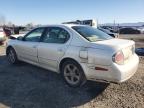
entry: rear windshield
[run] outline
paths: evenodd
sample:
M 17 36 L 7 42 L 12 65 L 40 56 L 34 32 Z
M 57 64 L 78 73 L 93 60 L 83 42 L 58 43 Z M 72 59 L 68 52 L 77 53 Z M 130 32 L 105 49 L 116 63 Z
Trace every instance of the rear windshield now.
M 105 33 L 95 28 L 88 26 L 73 26 L 72 29 L 73 29 L 77 32 L 82 36 L 88 40 L 88 41 L 93 42 L 105 40 L 112 39 L 112 37 Z

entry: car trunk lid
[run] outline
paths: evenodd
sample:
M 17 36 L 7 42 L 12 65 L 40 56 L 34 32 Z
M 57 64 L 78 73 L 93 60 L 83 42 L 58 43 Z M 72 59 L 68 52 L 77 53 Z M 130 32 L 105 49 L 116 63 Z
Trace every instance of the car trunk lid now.
M 124 56 L 124 60 L 126 60 L 123 62 L 127 62 L 132 55 L 134 54 L 135 50 L 135 42 L 131 40 L 117 39 L 111 39 L 107 40 L 95 42 L 92 42 L 92 44 L 96 44 L 100 46 L 107 47 L 108 50 L 113 49 L 114 49 L 115 53 L 114 51 L 114 54 L 118 52 L 118 51 L 122 51 Z M 93 45 L 92 45 L 93 47 L 95 46 Z

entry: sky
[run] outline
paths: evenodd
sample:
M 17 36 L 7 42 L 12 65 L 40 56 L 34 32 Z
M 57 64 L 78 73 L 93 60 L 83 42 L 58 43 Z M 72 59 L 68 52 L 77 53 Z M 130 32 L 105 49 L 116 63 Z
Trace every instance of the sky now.
M 98 20 L 98 23 L 113 23 L 115 19 L 116 24 L 117 23 L 121 23 L 138 22 L 144 22 L 144 0 L 0 0 L 0 16 L 5 16 L 7 22 L 11 22 L 18 25 L 21 25 L 29 23 L 40 24 L 55 24 L 64 22 L 69 21 L 78 20 L 89 19 L 93 19 Z

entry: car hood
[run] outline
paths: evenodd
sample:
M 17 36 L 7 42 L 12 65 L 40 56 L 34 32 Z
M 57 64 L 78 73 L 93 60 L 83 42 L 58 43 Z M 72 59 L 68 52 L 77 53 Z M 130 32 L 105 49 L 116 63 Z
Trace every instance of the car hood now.
M 25 34 L 19 34 L 17 35 L 12 35 L 9 37 L 17 38 L 21 36 L 23 37 Z

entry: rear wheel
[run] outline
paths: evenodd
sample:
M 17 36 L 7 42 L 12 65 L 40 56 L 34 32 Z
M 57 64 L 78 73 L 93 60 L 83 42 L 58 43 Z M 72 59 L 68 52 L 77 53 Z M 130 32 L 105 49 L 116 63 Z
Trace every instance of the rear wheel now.
M 8 48 L 7 52 L 7 56 L 8 60 L 11 64 L 15 64 L 19 62 L 18 61 L 16 53 L 14 49 L 12 48 Z
M 73 61 L 69 60 L 71 61 L 67 61 L 63 63 L 62 68 L 62 75 L 67 84 L 72 87 L 78 87 L 82 85 L 86 82 L 86 80 L 83 70 L 79 64 L 77 62 Z

